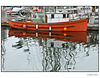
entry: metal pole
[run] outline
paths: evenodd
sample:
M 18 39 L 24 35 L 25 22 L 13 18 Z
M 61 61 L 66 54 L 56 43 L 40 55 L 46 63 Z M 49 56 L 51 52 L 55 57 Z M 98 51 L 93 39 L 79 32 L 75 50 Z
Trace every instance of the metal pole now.
M 54 7 L 55 11 L 56 14 L 56 7 Z

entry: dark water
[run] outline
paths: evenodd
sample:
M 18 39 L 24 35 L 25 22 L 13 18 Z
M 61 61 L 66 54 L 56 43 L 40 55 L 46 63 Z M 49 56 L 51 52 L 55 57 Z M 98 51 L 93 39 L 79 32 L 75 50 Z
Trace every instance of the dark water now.
M 39 32 L 31 31 L 26 31 L 18 30 L 7 28 L 2 28 L 1 31 L 1 51 L 2 63 L 1 65 L 2 71 L 49 71 L 53 72 L 60 71 L 67 71 L 65 72 L 72 71 L 93 71 L 98 71 L 98 65 L 99 41 L 99 36 L 98 31 L 79 32 L 47 32 L 43 31 Z

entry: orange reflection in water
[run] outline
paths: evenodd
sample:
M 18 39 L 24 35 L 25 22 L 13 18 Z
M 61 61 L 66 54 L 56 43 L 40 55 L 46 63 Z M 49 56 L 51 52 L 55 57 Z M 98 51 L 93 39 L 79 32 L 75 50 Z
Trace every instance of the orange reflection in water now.
M 63 41 L 68 41 L 82 43 L 82 42 L 87 43 L 87 32 L 56 32 L 42 31 L 28 31 L 22 30 L 10 29 L 9 32 L 9 36 L 13 36 L 21 38 L 24 37 L 34 37 L 42 39 L 40 38 L 46 38 L 58 40 Z

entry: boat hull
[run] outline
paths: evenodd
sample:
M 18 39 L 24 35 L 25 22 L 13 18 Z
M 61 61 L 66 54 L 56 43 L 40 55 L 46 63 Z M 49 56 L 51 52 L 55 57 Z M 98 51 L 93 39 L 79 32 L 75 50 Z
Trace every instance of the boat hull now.
M 15 28 L 19 29 L 32 30 L 45 31 L 87 31 L 87 25 L 88 19 L 85 19 L 81 20 L 73 21 L 69 22 L 65 22 L 53 23 L 39 23 L 27 22 L 15 21 L 15 22 L 8 20 L 9 26 Z

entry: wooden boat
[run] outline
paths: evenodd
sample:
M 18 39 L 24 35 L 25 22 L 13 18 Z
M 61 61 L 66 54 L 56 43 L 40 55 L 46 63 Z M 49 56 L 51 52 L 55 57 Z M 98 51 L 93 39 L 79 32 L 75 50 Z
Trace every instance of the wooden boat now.
M 37 31 L 39 32 L 35 31 L 28 31 L 22 30 L 10 29 L 9 32 L 9 36 L 13 36 L 21 38 L 26 37 L 32 37 L 42 39 L 43 38 L 48 39 L 46 38 L 53 39 L 63 41 L 68 41 L 82 43 L 82 42 L 87 43 L 87 32 L 56 32 L 42 31 Z
M 29 22 L 15 21 L 16 22 L 9 20 L 8 19 L 9 26 L 13 28 L 19 29 L 30 30 L 44 31 L 87 31 L 87 25 L 88 19 L 83 19 L 81 20 L 74 21 L 64 22 L 60 22 L 56 23 L 58 22 L 54 23 L 39 23 Z

